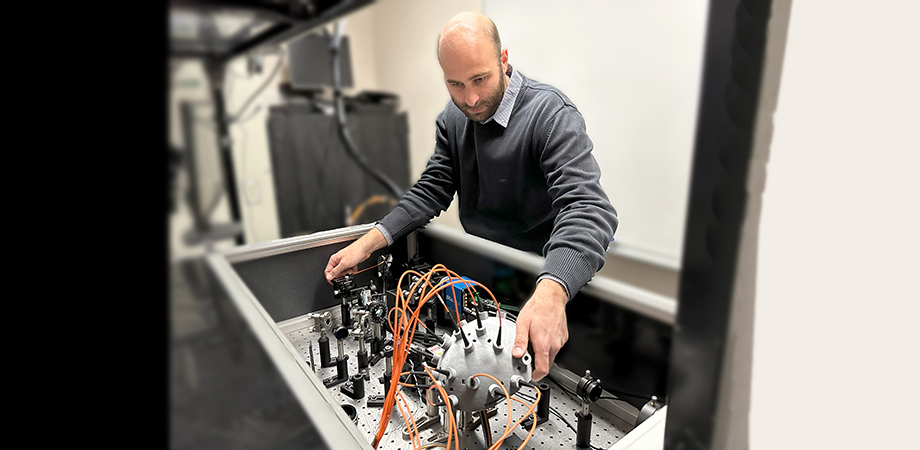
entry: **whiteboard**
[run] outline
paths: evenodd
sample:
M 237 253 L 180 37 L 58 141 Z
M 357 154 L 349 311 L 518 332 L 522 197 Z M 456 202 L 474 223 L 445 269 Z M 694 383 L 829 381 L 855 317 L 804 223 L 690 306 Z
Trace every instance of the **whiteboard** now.
M 575 1 L 562 3 L 543 0 L 483 0 L 483 13 L 496 23 L 511 66 L 530 78 L 557 87 L 569 97 L 585 118 L 588 133 L 595 146 L 594 155 L 602 170 L 601 182 L 618 214 L 620 222 L 613 247 L 679 263 L 681 256 L 702 65 L 708 2 L 700 0 L 649 0 Z

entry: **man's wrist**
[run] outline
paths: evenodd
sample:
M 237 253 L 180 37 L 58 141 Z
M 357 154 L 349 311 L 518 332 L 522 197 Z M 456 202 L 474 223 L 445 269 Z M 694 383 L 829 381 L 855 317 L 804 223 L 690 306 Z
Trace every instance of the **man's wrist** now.
M 362 250 L 366 253 L 368 257 L 374 252 L 388 245 L 387 241 L 378 228 L 373 228 L 359 239 Z
M 548 273 L 544 273 L 538 277 L 537 281 L 538 285 L 542 280 L 547 279 L 555 282 L 559 284 L 562 288 L 564 292 L 567 299 L 570 299 L 570 293 L 567 285 L 562 279 L 558 277 Z
M 539 293 L 541 296 L 549 298 L 560 306 L 564 307 L 568 302 L 568 294 L 564 285 L 552 278 L 543 278 L 538 281 L 535 294 Z
M 379 222 L 377 222 L 374 227 L 378 231 L 379 231 L 386 241 L 386 245 L 393 245 L 393 239 L 391 235 L 387 229 Z

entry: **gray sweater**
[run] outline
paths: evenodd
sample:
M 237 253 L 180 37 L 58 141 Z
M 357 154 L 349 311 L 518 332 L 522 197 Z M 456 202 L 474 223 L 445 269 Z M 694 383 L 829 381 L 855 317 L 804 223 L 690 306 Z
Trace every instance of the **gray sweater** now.
M 617 214 L 600 184 L 600 169 L 592 153 L 593 145 L 587 134 L 583 117 L 567 97 L 555 88 L 529 79 L 522 75 L 506 128 L 494 121 L 478 122 L 469 119 L 450 101 L 437 119 L 436 148 L 420 178 L 388 215 L 378 222 L 389 242 L 402 237 L 448 208 L 456 191 L 458 195 L 460 221 L 468 233 L 521 250 L 533 252 L 545 257 L 542 275 L 563 281 L 571 299 L 604 264 L 607 249 L 618 225 Z

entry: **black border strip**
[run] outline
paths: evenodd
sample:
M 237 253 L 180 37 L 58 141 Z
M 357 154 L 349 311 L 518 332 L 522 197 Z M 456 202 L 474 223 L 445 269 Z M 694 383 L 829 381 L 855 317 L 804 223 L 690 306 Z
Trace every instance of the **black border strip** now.
M 671 358 L 669 382 L 668 414 L 665 431 L 665 449 L 709 449 L 714 443 L 719 389 L 730 318 L 736 267 L 747 198 L 747 183 L 762 76 L 768 24 L 772 2 L 768 0 L 711 0 L 709 6 L 703 68 L 679 290 L 679 300 Z

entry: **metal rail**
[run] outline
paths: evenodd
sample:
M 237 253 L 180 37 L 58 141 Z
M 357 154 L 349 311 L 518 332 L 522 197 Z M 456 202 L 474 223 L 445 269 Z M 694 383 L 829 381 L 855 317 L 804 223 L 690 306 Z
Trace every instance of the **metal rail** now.
M 581 291 L 587 294 L 659 321 L 672 325 L 675 323 L 677 304 L 676 299 L 668 297 L 597 274 Z M 443 225 L 429 224 L 423 233 L 499 261 L 521 270 L 538 275 L 542 270 L 545 258 L 486 240 Z

